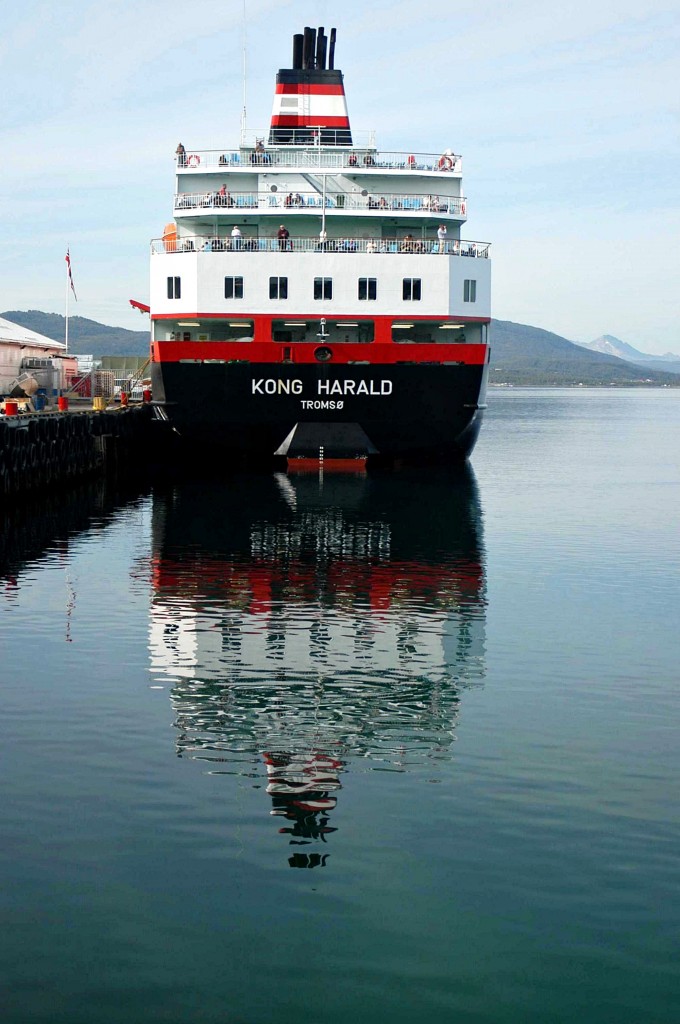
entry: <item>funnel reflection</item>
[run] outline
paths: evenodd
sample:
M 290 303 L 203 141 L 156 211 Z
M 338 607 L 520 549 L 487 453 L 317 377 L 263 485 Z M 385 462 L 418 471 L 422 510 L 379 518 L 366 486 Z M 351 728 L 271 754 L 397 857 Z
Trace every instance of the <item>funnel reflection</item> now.
M 213 772 L 265 779 L 272 810 L 291 845 L 307 849 L 290 853 L 293 867 L 323 866 L 343 773 L 371 770 L 436 772 L 437 760 L 450 758 L 463 688 L 481 683 L 484 676 L 485 585 L 479 501 L 471 470 L 458 475 L 318 476 L 246 478 L 196 489 L 185 486 L 154 497 L 154 587 L 150 631 L 151 668 L 158 681 L 169 682 L 176 716 L 177 755 L 207 762 Z

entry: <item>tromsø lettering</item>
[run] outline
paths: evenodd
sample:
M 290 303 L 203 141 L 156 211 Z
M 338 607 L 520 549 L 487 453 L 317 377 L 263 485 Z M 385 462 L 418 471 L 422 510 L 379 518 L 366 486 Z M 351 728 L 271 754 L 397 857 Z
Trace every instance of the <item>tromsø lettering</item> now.
M 331 396 L 375 396 L 379 397 L 391 395 L 393 390 L 393 383 L 390 379 L 374 380 L 335 379 L 337 380 L 316 380 L 316 396 L 325 398 Z M 286 395 L 302 396 L 304 392 L 303 382 L 299 379 L 261 378 L 251 380 L 251 395 L 273 396 Z M 313 407 L 326 407 L 315 404 Z M 308 398 L 306 402 L 311 402 L 312 398 Z M 327 407 L 335 408 L 334 404 Z

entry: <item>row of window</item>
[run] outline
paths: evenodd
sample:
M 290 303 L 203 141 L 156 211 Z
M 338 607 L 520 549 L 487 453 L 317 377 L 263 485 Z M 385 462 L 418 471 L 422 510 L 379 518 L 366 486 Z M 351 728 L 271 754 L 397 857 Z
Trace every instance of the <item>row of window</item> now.
M 369 316 L 356 320 L 317 315 L 291 319 L 281 315 L 271 318 L 269 324 L 262 324 L 256 332 L 254 319 L 231 313 L 221 318 L 200 318 L 195 322 L 187 323 L 180 320 L 157 322 L 154 327 L 155 341 L 206 342 L 253 342 L 257 333 L 257 341 L 271 341 L 285 345 L 319 344 L 321 337 L 327 345 L 345 344 L 365 344 L 375 342 L 377 322 Z M 403 314 L 400 318 L 393 318 L 389 339 L 395 343 L 462 344 L 468 342 L 480 342 L 486 339 L 486 326 L 422 318 Z M 381 324 L 381 341 L 388 341 L 384 320 Z
M 242 299 L 244 295 L 244 279 L 241 275 L 224 278 L 224 299 Z M 402 282 L 402 297 L 404 301 L 420 301 L 422 297 L 422 279 L 404 278 Z M 333 278 L 319 277 L 314 279 L 313 294 L 314 300 L 330 300 L 333 296 Z M 358 278 L 358 300 L 365 301 L 377 300 L 377 278 Z M 288 296 L 288 277 L 269 277 L 269 298 L 277 300 L 286 300 Z M 181 299 L 181 277 L 167 277 L 167 299 Z M 466 279 L 464 281 L 463 302 L 476 302 L 476 279 Z

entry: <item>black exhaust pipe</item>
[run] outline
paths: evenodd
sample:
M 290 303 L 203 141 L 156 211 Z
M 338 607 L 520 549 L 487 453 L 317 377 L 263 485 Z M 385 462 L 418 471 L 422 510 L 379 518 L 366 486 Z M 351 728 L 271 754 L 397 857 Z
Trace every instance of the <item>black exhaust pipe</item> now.
M 324 33 L 324 29 L 322 25 L 318 30 L 317 38 L 316 57 L 316 66 L 317 70 L 325 70 L 326 60 L 327 38 Z
M 303 34 L 295 34 L 293 37 L 293 58 L 292 67 L 296 70 L 302 69 L 303 63 Z
M 332 28 L 330 32 L 330 43 L 329 48 L 328 67 L 329 71 L 334 69 L 334 60 L 336 37 L 336 29 Z
M 315 62 L 316 34 L 316 30 L 310 27 L 304 27 L 303 54 L 303 69 L 313 69 Z

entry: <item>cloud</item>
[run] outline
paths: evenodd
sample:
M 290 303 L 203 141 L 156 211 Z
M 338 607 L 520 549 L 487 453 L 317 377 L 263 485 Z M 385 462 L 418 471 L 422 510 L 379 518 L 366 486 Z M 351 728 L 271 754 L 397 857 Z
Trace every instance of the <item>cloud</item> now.
M 439 0 L 331 4 L 248 0 L 248 119 L 254 128 L 268 124 L 275 71 L 289 62 L 292 34 L 307 24 L 338 25 L 338 64 L 344 71 L 353 127 L 378 127 L 378 142 L 386 149 L 439 152 L 448 145 L 462 153 L 471 220 L 466 236 L 494 241 L 495 309 L 499 315 L 555 327 L 570 336 L 590 337 L 605 330 L 625 338 L 628 322 L 650 350 L 680 349 L 680 316 L 671 314 L 675 300 L 677 104 L 673 89 L 679 32 L 673 12 L 665 2 L 577 2 L 560 8 L 529 0 L 507 6 L 498 0 L 467 0 L 446 9 Z M 134 281 L 148 287 L 148 241 L 171 215 L 174 148 L 180 139 L 193 148 L 222 148 L 236 143 L 241 113 L 242 0 L 198 0 L 190 9 L 176 0 L 117 0 L 105 6 L 86 0 L 55 6 L 29 0 L 5 12 L 0 50 L 3 67 L 3 188 L 0 199 L 4 246 L 0 256 L 8 304 L 61 308 L 63 248 L 68 240 L 82 270 L 84 294 L 95 309 L 123 308 Z

